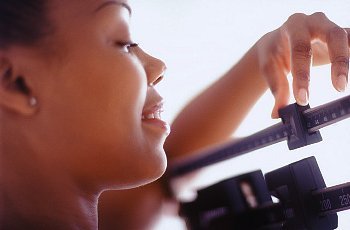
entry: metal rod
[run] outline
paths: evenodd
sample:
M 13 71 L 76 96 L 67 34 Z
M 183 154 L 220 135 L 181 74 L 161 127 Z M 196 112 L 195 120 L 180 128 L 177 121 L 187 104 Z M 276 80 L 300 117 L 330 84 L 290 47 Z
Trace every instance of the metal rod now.
M 202 153 L 199 157 L 188 159 L 182 162 L 178 162 L 170 167 L 169 172 L 169 176 L 172 177 L 180 176 L 189 172 L 224 160 L 242 155 L 243 154 L 252 151 L 286 140 L 290 134 L 290 127 L 281 123 L 276 124 L 244 138 L 231 142 L 215 150 L 211 149 L 206 153 Z
M 281 122 L 276 124 L 251 135 L 228 143 L 215 149 L 211 149 L 206 152 L 201 152 L 200 156 L 195 156 L 175 163 L 169 166 L 168 175 L 170 178 L 179 176 L 209 165 L 214 164 L 227 159 L 239 156 L 246 153 L 274 144 L 288 139 L 293 137 L 298 139 L 300 137 L 295 137 L 295 127 L 290 127 L 296 124 L 285 124 Z M 301 115 L 305 121 L 304 128 L 305 126 L 305 132 L 312 133 L 317 131 L 321 128 L 350 117 L 350 95 L 317 107 L 304 110 Z

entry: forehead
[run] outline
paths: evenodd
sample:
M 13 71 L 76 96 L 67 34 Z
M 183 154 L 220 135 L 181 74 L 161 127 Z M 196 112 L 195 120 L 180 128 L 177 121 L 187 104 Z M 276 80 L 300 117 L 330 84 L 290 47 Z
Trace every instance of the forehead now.
M 48 38 L 50 45 L 60 53 L 66 54 L 77 41 L 80 41 L 85 38 L 94 38 L 101 35 L 104 31 L 108 29 L 107 25 L 120 28 L 120 30 L 127 28 L 126 26 L 117 26 L 122 25 L 130 19 L 130 17 L 128 1 L 124 0 L 118 0 L 114 1 L 110 0 L 49 0 L 48 11 L 49 20 L 53 27 L 53 31 Z
M 72 17 L 76 18 L 83 17 L 92 17 L 95 13 L 100 11 L 107 7 L 113 5 L 119 7 L 123 10 L 127 11 L 130 16 L 131 14 L 131 8 L 127 0 L 53 0 L 49 2 L 51 2 L 50 13 L 53 17 Z
M 131 16 L 132 12 L 131 8 L 127 2 L 128 1 L 124 1 L 108 0 L 110 1 L 105 1 L 99 4 L 95 10 L 95 12 L 97 12 L 101 10 L 106 7 L 111 6 L 109 5 L 114 5 L 124 8 L 128 11 L 130 16 Z

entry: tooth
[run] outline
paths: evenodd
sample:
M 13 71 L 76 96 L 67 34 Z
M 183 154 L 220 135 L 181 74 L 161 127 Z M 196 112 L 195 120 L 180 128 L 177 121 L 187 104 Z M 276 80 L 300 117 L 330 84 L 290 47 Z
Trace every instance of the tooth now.
M 155 114 L 155 118 L 160 119 L 161 117 L 160 116 L 160 112 L 158 110 Z
M 146 118 L 149 119 L 154 119 L 154 114 L 148 114 Z

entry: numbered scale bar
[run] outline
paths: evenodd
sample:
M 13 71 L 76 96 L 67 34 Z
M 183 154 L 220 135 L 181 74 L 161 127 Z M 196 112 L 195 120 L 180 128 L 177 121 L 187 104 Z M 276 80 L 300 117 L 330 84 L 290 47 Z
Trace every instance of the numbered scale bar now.
M 278 123 L 266 129 L 260 131 L 254 134 L 230 143 L 225 146 L 222 146 L 218 149 L 212 150 L 214 149 L 209 150 L 207 154 L 202 152 L 200 158 L 196 158 L 188 160 L 186 158 L 186 161 L 170 168 L 169 173 L 170 177 L 180 176 L 187 173 L 200 168 L 228 159 L 265 147 L 282 141 L 287 139 L 290 134 L 290 128 L 282 123 Z
M 198 157 L 188 158 L 183 161 L 178 162 L 169 167 L 168 176 L 171 177 L 177 177 L 206 166 L 256 150 L 282 141 L 287 140 L 288 142 L 289 149 L 294 149 L 318 142 L 322 140 L 318 130 L 324 127 L 347 118 L 350 117 L 350 96 L 348 96 L 311 109 L 309 106 L 299 106 L 295 104 L 290 105 L 280 110 L 280 115 L 283 121 L 249 136 L 231 142 L 217 149 L 210 149 L 207 153 L 203 153 Z
M 317 211 L 320 215 L 326 215 L 334 213 L 341 211 L 350 209 L 350 182 L 344 184 L 338 185 L 332 187 L 326 188 L 319 190 L 316 191 L 312 194 Z
M 350 116 L 350 96 L 342 98 L 317 107 L 305 110 L 303 114 L 305 118 L 308 131 L 310 132 L 314 132 L 324 127 L 332 124 L 347 118 Z

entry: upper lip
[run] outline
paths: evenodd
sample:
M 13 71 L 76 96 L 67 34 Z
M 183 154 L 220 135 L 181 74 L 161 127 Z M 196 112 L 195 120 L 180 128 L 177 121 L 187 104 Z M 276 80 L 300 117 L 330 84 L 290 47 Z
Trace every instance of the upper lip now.
M 148 115 L 157 114 L 161 114 L 159 113 L 163 112 L 163 101 L 160 101 L 155 104 L 152 104 L 152 105 L 145 108 L 142 112 L 142 118 L 146 118 Z
M 143 108 L 141 116 L 142 116 L 142 119 L 146 118 L 150 119 L 155 118 L 160 119 L 160 114 L 163 110 L 163 106 L 164 102 L 163 99 L 154 88 L 155 87 L 148 87 L 147 92 L 146 100 Z

